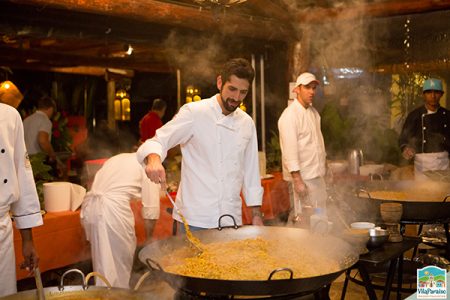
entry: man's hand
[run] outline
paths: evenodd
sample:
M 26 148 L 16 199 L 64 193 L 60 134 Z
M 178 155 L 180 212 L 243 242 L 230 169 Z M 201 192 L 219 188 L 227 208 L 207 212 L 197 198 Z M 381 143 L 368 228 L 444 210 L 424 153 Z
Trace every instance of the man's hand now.
M 403 149 L 402 156 L 407 160 L 409 160 L 413 158 L 415 154 L 415 150 L 412 148 L 408 146 L 407 146 Z
M 293 181 L 294 191 L 302 198 L 306 198 L 308 195 L 309 194 L 307 186 L 300 178 L 296 178 L 294 177 Z
M 157 184 L 161 184 L 161 189 L 164 190 L 167 188 L 166 183 L 166 177 L 165 170 L 162 164 L 160 156 L 156 154 L 153 153 L 147 156 L 147 161 L 145 169 L 147 176 L 151 181 Z
M 21 232 L 22 240 L 22 252 L 24 260 L 25 261 L 21 263 L 20 268 L 29 271 L 29 275 L 33 274 L 35 268 L 38 266 L 39 258 L 34 247 L 32 236 L 31 229 L 21 229 L 20 232 Z
M 261 211 L 261 206 L 253 206 L 251 207 L 252 211 L 252 225 L 260 226 L 264 226 L 263 219 L 263 215 Z

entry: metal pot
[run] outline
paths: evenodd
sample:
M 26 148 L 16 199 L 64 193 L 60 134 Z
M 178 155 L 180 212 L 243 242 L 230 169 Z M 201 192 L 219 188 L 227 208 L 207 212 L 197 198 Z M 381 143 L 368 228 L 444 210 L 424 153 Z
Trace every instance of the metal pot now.
M 65 272 L 61 277 L 60 285 L 57 287 L 48 287 L 43 289 L 44 291 L 45 299 L 53 300 L 55 299 L 62 300 L 66 299 L 71 300 L 76 299 L 85 300 L 92 299 L 125 300 L 135 300 L 152 299 L 152 297 L 146 294 L 127 289 L 107 287 L 91 286 L 87 285 L 89 275 L 85 277 L 81 271 L 77 269 L 72 269 Z M 38 289 L 34 289 L 21 292 L 0 298 L 0 300 L 38 300 Z M 81 274 L 83 285 L 74 285 L 64 286 L 64 279 L 66 275 L 73 272 Z
M 450 184 L 448 183 L 429 181 L 425 182 L 409 181 L 372 181 L 364 183 L 363 187 L 358 190 L 357 194 L 360 199 L 365 199 L 366 204 L 376 205 L 379 212 L 379 204 L 386 202 L 394 202 L 401 203 L 403 207 L 403 212 L 401 218 L 402 222 L 409 222 L 413 223 L 420 222 L 448 222 L 450 219 L 450 201 L 447 201 L 450 191 Z M 404 200 L 393 199 L 388 197 L 380 197 L 374 196 L 374 191 L 401 192 L 405 192 L 410 196 Z M 412 191 L 423 191 L 421 197 L 410 192 Z M 422 196 L 429 191 L 429 197 Z
M 361 149 L 353 149 L 349 151 L 348 157 L 349 171 L 351 174 L 358 175 L 360 174 L 360 168 L 363 164 L 363 153 Z
M 267 280 L 224 280 L 192 277 L 175 274 L 164 271 L 164 266 L 158 263 L 161 258 L 179 248 L 188 245 L 184 236 L 175 236 L 148 245 L 140 251 L 139 258 L 142 262 L 148 264 L 150 269 L 175 289 L 199 295 L 221 296 L 228 295 L 271 295 L 310 294 L 329 284 L 358 260 L 358 255 L 349 244 L 338 238 L 330 236 L 314 236 L 320 241 L 329 245 L 333 245 L 330 249 L 330 254 L 339 255 L 340 267 L 339 271 L 307 278 L 295 278 L 291 270 L 290 279 L 272 279 L 272 275 L 286 266 L 280 265 L 280 269 L 274 270 L 271 274 L 267 274 Z M 274 238 L 287 240 L 294 249 L 300 245 L 314 243 L 315 238 L 311 239 L 311 235 L 309 231 L 303 229 L 266 226 L 247 226 L 239 227 L 234 228 L 224 228 L 196 231 L 195 235 L 204 244 L 260 237 L 266 239 Z M 338 248 L 331 249 L 337 246 L 340 250 L 334 251 Z

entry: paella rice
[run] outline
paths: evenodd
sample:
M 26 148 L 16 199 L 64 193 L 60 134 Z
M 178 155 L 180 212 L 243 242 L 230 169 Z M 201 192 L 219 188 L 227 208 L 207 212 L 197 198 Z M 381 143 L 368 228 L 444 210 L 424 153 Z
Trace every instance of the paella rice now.
M 316 276 L 340 271 L 340 264 L 338 260 L 326 255 L 320 251 L 316 251 L 307 245 L 289 245 L 287 241 L 269 240 L 257 237 L 249 239 L 203 244 L 203 252 L 198 255 L 192 255 L 192 251 L 187 247 L 180 248 L 163 257 L 161 262 L 166 272 L 192 277 L 227 280 L 267 280 L 271 272 L 279 268 L 288 268 L 292 270 L 294 278 L 302 278 Z M 272 279 L 286 279 L 290 277 L 290 272 L 282 271 L 275 274 Z

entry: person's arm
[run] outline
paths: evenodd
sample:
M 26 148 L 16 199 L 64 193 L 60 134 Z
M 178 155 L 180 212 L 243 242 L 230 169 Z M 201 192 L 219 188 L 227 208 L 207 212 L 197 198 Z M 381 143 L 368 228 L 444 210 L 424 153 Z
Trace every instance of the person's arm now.
M 305 197 L 308 195 L 308 191 L 307 187 L 302 178 L 300 171 L 293 171 L 289 173 L 291 173 L 293 185 L 295 192 L 301 197 Z
M 243 162 L 244 174 L 244 180 L 242 189 L 246 205 L 252 208 L 252 225 L 263 225 L 263 220 L 261 211 L 260 211 L 263 199 L 263 195 L 264 191 L 261 185 L 261 181 L 259 167 L 259 159 L 257 141 L 256 129 L 252 121 L 251 125 L 251 131 L 250 139 L 245 149 Z
M 157 220 L 153 219 L 144 219 L 144 224 L 146 235 L 146 239 L 144 243 L 144 245 L 146 245 L 150 243 L 152 239 L 152 238 L 156 223 Z
M 24 260 L 25 261 L 21 263 L 20 267 L 21 269 L 25 269 L 28 271 L 33 272 L 36 267 L 38 266 L 39 258 L 36 252 L 32 236 L 32 232 L 31 228 L 26 228 L 28 229 L 20 229 L 20 232 L 22 240 L 22 252 Z
M 49 135 L 47 132 L 43 131 L 39 131 L 38 136 L 38 142 L 40 146 L 41 149 L 49 156 L 50 160 L 55 161 L 56 159 L 56 155 L 54 150 L 51 144 Z
M 414 137 L 414 128 L 421 125 L 415 123 L 420 122 L 415 116 L 415 112 L 411 112 L 407 117 L 401 131 L 399 138 L 399 146 L 402 152 L 402 156 L 406 159 L 409 160 L 413 158 L 416 152 L 414 145 L 414 141 L 419 137 Z
M 157 130 L 156 136 L 151 139 L 147 140 L 141 145 L 137 151 L 137 158 L 140 163 L 145 165 L 145 170 L 147 175 L 153 182 L 165 184 L 166 180 L 164 167 L 162 167 L 162 163 L 166 157 L 168 150 L 177 145 L 187 142 L 192 136 L 192 130 L 194 119 L 194 117 L 188 105 L 184 105 L 173 119 Z
M 142 209 L 141 214 L 144 220 L 144 225 L 146 234 L 146 238 L 145 245 L 151 242 L 156 222 L 159 218 L 160 214 L 160 185 L 152 182 L 142 173 L 142 188 L 141 192 L 142 202 Z
M 263 222 L 263 215 L 261 211 L 261 206 L 253 206 L 251 207 L 252 211 L 252 225 L 260 226 L 264 225 Z

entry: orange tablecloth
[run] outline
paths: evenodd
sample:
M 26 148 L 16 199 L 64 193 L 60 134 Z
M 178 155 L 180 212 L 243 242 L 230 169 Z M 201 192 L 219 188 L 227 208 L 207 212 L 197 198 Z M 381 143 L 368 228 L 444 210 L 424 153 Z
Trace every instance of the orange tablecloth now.
M 290 204 L 288 186 L 287 182 L 282 179 L 282 172 L 276 172 L 272 174 L 275 177 L 268 179 L 262 179 L 262 185 L 264 189 L 263 201 L 261 209 L 264 214 L 264 220 L 271 220 L 275 218 L 281 213 L 286 212 L 290 209 Z M 243 201 L 243 210 L 242 214 L 243 220 L 243 224 L 251 224 L 252 218 L 251 209 L 246 206 Z

